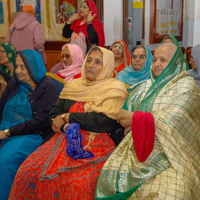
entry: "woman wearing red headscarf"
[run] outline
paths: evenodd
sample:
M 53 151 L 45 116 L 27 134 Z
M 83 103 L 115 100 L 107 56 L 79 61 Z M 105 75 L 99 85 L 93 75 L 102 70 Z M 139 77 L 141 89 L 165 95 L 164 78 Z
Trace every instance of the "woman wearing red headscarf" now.
M 98 11 L 96 5 L 92 2 L 88 0 L 84 1 L 81 6 L 80 11 L 80 12 L 73 15 L 69 18 L 63 29 L 63 33 L 62 35 L 66 38 L 71 38 L 71 43 L 74 43 L 80 46 L 83 52 L 84 57 L 85 56 L 88 50 L 90 45 L 93 44 L 103 47 L 104 47 L 105 41 L 104 31 L 102 22 L 98 20 Z
M 125 42 L 124 41 L 117 39 L 119 40 L 115 40 L 112 44 L 109 49 L 110 50 L 114 53 L 115 59 L 115 67 L 113 73 L 113 77 L 117 77 L 116 76 L 122 69 L 127 68 L 129 67 L 130 63 L 130 61 L 131 57 L 127 46 Z

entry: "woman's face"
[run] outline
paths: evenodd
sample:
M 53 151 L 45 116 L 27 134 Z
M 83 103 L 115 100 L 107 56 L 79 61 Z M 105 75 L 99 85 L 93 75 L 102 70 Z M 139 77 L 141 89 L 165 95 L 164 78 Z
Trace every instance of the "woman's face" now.
M 61 55 L 61 59 L 65 66 L 73 65 L 72 64 L 73 60 L 68 47 L 64 47 L 66 48 L 62 51 Z
M 27 70 L 24 63 L 19 55 L 18 55 L 16 59 L 15 66 L 16 64 L 15 72 L 18 77 L 19 80 L 23 82 L 28 83 L 33 80 L 31 79 Z
M 103 68 L 103 53 L 99 50 L 95 50 L 93 51 L 88 55 L 85 66 L 85 73 L 86 79 L 91 80 L 89 81 L 94 81 L 102 70 Z
M 5 51 L 3 47 L 4 46 L 0 46 L 0 63 L 1 65 L 5 65 L 5 64 L 9 63 L 9 60 Z
M 190 55 L 189 59 L 189 63 L 191 66 L 193 70 L 197 71 L 197 67 L 194 60 L 192 55 Z
M 173 43 L 173 40 L 172 39 L 168 37 L 169 38 L 167 38 L 162 42 L 165 43 Z
M 140 47 L 136 49 L 135 49 L 132 54 L 131 60 L 133 69 L 135 70 L 139 70 L 144 65 L 146 58 L 146 52 L 144 48 Z
M 80 8 L 80 15 L 82 18 L 88 16 L 89 12 L 90 12 L 90 8 L 88 6 L 86 2 L 83 2 Z
M 111 49 L 114 54 L 115 58 L 119 58 L 123 57 L 123 51 L 124 49 L 122 44 L 118 42 L 119 43 L 115 43 L 112 47 L 112 49 Z

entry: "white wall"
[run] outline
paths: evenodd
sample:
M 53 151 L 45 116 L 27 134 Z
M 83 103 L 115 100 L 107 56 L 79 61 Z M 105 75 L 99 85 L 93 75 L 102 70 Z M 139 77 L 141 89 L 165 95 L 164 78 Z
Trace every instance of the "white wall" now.
M 104 24 L 105 40 L 106 40 L 105 44 L 106 46 L 111 45 L 114 40 L 119 39 L 123 39 L 123 0 L 104 0 Z
M 194 22 L 193 37 L 193 46 L 197 46 L 195 45 L 200 44 L 200 19 L 197 19 L 198 15 L 198 12 L 199 12 L 200 12 L 200 10 L 198 11 L 198 7 L 199 9 L 200 7 L 200 5 L 197 4 L 200 4 L 200 1 L 199 0 L 195 0 L 195 7 L 194 11 L 195 13 Z

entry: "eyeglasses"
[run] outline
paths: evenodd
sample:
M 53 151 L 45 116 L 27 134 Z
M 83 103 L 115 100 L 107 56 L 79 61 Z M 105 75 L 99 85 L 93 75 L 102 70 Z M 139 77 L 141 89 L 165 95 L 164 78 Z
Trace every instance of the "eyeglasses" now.
M 2 50 L 1 51 L 0 49 L 0 54 L 2 54 L 6 52 Z
M 72 56 L 69 54 L 61 54 L 61 58 L 63 61 L 64 58 L 68 59 Z
M 135 59 L 139 58 L 139 60 L 142 60 L 146 58 L 146 56 L 142 54 L 140 55 L 132 55 L 131 59 L 132 58 L 133 60 L 137 60 Z
M 111 48 L 118 49 L 121 51 L 124 49 L 122 46 L 118 46 L 116 45 Z

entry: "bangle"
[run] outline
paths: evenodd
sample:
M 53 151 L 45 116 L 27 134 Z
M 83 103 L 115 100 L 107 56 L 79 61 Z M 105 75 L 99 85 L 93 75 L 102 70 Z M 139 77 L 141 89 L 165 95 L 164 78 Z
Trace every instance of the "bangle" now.
M 66 118 L 66 113 L 65 113 L 61 115 L 61 117 L 65 123 L 67 123 L 66 119 L 65 116 Z
M 86 25 L 91 24 L 92 24 L 92 21 L 90 21 L 86 23 L 88 24 Z
M 5 129 L 7 130 L 4 130 L 4 134 L 8 137 L 6 138 L 10 137 L 9 129 Z
M 66 123 L 63 128 L 63 132 L 66 132 L 65 128 L 70 124 L 68 123 Z
M 67 21 L 68 26 L 70 24 L 72 23 Z

